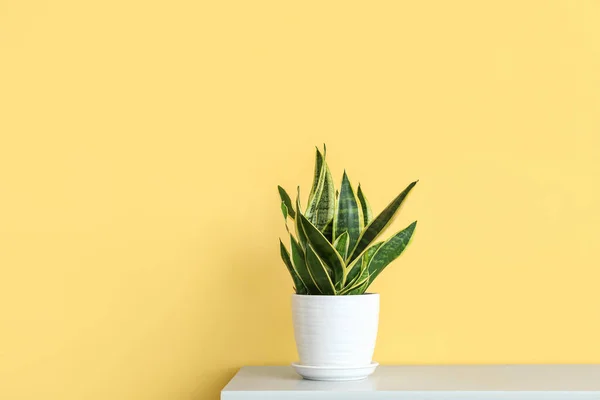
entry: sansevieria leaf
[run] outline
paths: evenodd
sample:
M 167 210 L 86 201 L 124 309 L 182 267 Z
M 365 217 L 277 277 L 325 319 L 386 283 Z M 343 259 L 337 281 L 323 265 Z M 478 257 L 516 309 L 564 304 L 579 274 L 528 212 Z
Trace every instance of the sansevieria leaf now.
M 365 227 L 372 221 L 373 217 L 372 211 L 370 205 L 365 196 L 360 184 L 358 186 L 357 192 L 357 196 L 359 200 L 362 209 L 363 219 L 363 223 Z
M 344 271 L 344 262 L 333 246 L 317 228 L 306 219 L 302 214 L 298 213 L 298 219 L 301 223 L 301 227 L 304 231 L 307 241 L 306 249 L 309 243 L 315 252 L 332 271 L 332 280 L 336 282 L 342 282 Z
M 408 187 L 395 198 L 363 231 L 356 245 L 353 249 L 349 258 L 349 262 L 358 257 L 381 232 L 390 224 L 400 207 L 405 198 L 410 192 L 417 182 L 417 180 L 408 185 Z
M 335 295 L 335 288 L 324 264 L 314 250 L 311 244 L 308 244 L 306 251 L 306 260 L 309 271 L 316 285 L 321 293 L 325 295 Z
M 354 249 L 361 232 L 363 224 L 360 213 L 358 201 L 355 195 L 347 175 L 345 171 L 344 171 L 341 188 L 336 206 L 336 212 L 334 216 L 334 226 L 333 230 L 334 238 L 335 239 L 344 232 L 347 232 L 349 236 L 349 248 Z
M 296 232 L 299 242 L 303 249 L 307 248 L 306 247 L 306 240 L 307 242 L 306 236 L 302 227 L 299 216 L 301 215 L 300 196 L 300 190 L 299 186 L 297 190 L 296 205 L 296 213 L 295 224 Z
M 295 218 L 295 213 L 290 196 L 287 193 L 281 186 L 278 186 L 278 190 L 282 201 L 285 205 L 286 206 L 288 215 L 293 219 Z
M 323 231 L 328 222 L 333 219 L 335 207 L 335 191 L 332 176 L 325 160 L 323 158 L 322 169 L 322 186 L 318 193 L 318 197 L 316 200 L 316 207 L 313 216 L 309 220 L 321 231 Z
M 315 167 L 313 183 L 309 194 L 308 203 L 306 208 L 305 215 L 309 220 L 313 221 L 313 217 L 316 211 L 318 201 L 321 195 L 323 188 L 325 176 L 324 175 L 324 170 L 323 166 L 324 162 L 324 157 L 321 153 L 318 148 L 316 150 Z
M 281 204 L 282 215 L 283 213 L 285 223 L 285 227 L 288 232 L 289 232 L 289 228 L 287 222 L 288 213 L 288 209 L 283 201 Z
M 326 239 L 331 243 L 333 243 L 334 242 L 332 237 L 333 235 L 333 218 L 332 218 L 323 229 L 322 232 Z
M 347 255 L 349 247 L 349 236 L 347 232 L 343 232 L 335 241 L 334 243 L 334 247 L 343 260 L 344 259 L 345 259 Z
M 341 295 L 345 295 L 350 293 L 354 291 L 359 288 L 367 282 L 369 281 L 369 274 L 368 269 L 365 268 L 357 278 L 351 284 L 347 284 L 339 293 Z
M 368 269 L 369 263 L 372 257 L 383 243 L 384 242 L 380 242 L 373 245 L 361 254 L 361 256 L 352 262 L 348 267 L 346 282 L 346 285 L 354 285 L 359 277 L 364 271 Z
M 409 243 L 411 238 L 413 235 L 417 222 L 415 221 L 408 226 L 408 227 L 392 236 L 391 238 L 384 242 L 370 260 L 368 267 L 369 274 L 371 282 L 378 276 L 385 267 L 399 256 L 405 249 Z
M 295 287 L 297 294 L 309 294 L 308 290 L 294 268 L 291 261 L 290 256 L 286 248 L 280 240 L 280 249 L 281 257 L 289 272 L 292 277 Z
M 320 291 L 314 282 L 306 264 L 305 254 L 299 244 L 296 240 L 293 235 L 290 234 L 291 252 L 292 265 L 298 276 L 300 278 L 310 294 L 318 294 Z
M 315 166 L 313 178 L 313 182 L 310 193 L 309 194 L 309 204 L 312 202 L 316 192 L 318 184 L 320 174 L 321 174 L 322 167 L 323 157 L 321 153 L 317 147 L 316 149 L 315 162 Z
M 361 284 L 344 293 L 346 295 L 359 295 L 364 293 L 369 286 L 371 282 L 370 278 L 366 278 L 368 279 L 363 280 Z

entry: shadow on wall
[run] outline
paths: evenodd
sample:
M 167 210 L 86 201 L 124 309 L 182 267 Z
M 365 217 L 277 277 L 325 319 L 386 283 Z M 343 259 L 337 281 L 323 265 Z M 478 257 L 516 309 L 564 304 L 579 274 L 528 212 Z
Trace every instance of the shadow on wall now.
M 212 369 L 201 377 L 199 385 L 191 394 L 190 400 L 220 400 L 220 391 L 237 372 L 239 368 L 225 368 L 223 369 Z

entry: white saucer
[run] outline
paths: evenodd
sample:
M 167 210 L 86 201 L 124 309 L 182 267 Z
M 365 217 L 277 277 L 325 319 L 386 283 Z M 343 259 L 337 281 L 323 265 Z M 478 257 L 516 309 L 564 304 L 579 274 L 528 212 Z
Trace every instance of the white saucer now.
M 372 362 L 371 364 L 353 367 L 335 367 L 337 366 L 326 367 L 308 366 L 292 363 L 292 366 L 299 375 L 306 379 L 322 381 L 351 381 L 364 379 L 373 373 L 379 364 L 376 362 Z

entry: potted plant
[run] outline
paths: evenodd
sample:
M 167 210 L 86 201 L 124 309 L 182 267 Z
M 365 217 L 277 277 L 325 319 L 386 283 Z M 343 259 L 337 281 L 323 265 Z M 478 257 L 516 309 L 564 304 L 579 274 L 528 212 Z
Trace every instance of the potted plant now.
M 405 199 L 417 182 L 413 182 L 403 191 L 375 218 L 360 185 L 355 192 L 344 170 L 339 192 L 335 190 L 332 177 L 325 159 L 326 151 L 325 146 L 322 153 L 317 147 L 314 177 L 306 208 L 301 208 L 299 187 L 296 197 L 295 206 L 287 192 L 280 186 L 281 207 L 290 239 L 290 252 L 280 239 L 281 256 L 293 280 L 295 292 L 292 296 L 292 306 L 294 331 L 300 362 L 293 365 L 297 372 L 305 378 L 321 380 L 348 380 L 361 379 L 372 373 L 378 364 L 372 361 L 378 328 L 379 294 L 365 293 L 369 286 L 385 267 L 398 257 L 409 244 L 416 226 L 416 221 L 387 239 L 376 241 L 381 233 L 391 222 Z M 293 220 L 296 235 L 290 232 L 287 220 Z

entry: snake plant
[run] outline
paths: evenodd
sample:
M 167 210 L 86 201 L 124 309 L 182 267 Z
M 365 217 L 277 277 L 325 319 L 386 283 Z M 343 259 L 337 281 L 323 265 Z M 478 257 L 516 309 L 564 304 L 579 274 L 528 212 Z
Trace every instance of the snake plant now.
M 290 238 L 290 252 L 280 239 L 281 256 L 292 277 L 296 293 L 306 295 L 355 295 L 364 293 L 369 286 L 385 267 L 398 257 L 408 245 L 413 235 L 416 225 L 416 221 L 386 240 L 373 243 L 394 218 L 404 200 L 418 181 L 413 182 L 393 200 L 378 216 L 374 217 L 369 204 L 359 184 L 355 192 L 345 171 L 339 192 L 335 190 L 333 180 L 325 159 L 326 151 L 324 146 L 323 153 L 317 148 L 313 183 L 309 196 L 307 207 L 302 211 L 300 203 L 300 191 L 298 187 L 295 205 L 286 191 L 280 185 L 278 188 L 281 199 L 281 208 Z M 296 236 L 289 231 L 288 221 L 293 220 Z

